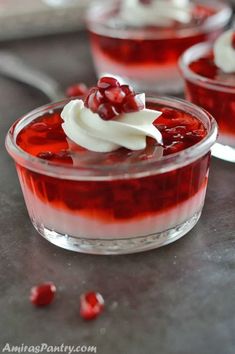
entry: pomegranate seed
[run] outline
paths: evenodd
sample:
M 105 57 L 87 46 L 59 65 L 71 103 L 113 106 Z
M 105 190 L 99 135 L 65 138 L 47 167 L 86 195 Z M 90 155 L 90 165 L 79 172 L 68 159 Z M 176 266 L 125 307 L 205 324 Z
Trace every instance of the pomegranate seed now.
M 104 77 L 100 78 L 97 84 L 98 88 L 101 90 L 105 90 L 111 87 L 119 87 L 120 85 L 117 79 L 116 79 L 112 77 Z
M 235 50 L 235 32 L 233 32 L 232 37 L 232 45 Z
M 84 96 L 86 93 L 87 95 L 88 90 L 87 86 L 83 83 L 77 83 L 79 84 L 75 84 L 68 87 L 66 91 L 66 95 L 67 97 Z
M 37 157 L 45 160 L 50 160 L 54 158 L 54 153 L 53 153 L 49 151 L 45 152 L 41 152 L 37 154 Z
M 109 103 L 104 103 L 100 105 L 97 112 L 100 116 L 101 118 L 105 120 L 109 120 L 113 118 L 117 115 L 117 113 L 114 107 Z
M 144 109 L 144 104 L 140 96 L 141 95 L 135 95 L 137 96 L 132 95 L 128 95 L 130 96 L 127 96 L 125 102 L 123 106 L 123 111 L 127 113 L 138 111 Z
M 124 84 L 125 85 L 121 85 L 121 88 L 122 90 L 126 95 L 127 96 L 132 94 L 133 95 L 135 94 L 134 90 L 131 86 Z
M 56 289 L 55 285 L 51 282 L 49 282 L 47 283 L 41 284 L 32 288 L 30 292 L 30 301 L 36 306 L 46 306 L 50 304 L 53 300 L 55 295 Z
M 98 90 L 97 91 L 90 94 L 87 102 L 88 106 L 92 111 L 93 112 L 97 112 L 98 108 L 102 102 L 102 97 Z
M 103 77 L 98 80 L 97 87 L 92 87 L 89 91 L 84 101 L 85 107 L 89 108 L 93 112 L 99 114 L 101 118 L 105 120 L 109 120 L 113 118 L 117 115 L 123 112 L 133 112 L 138 111 L 144 108 L 144 104 L 143 100 L 142 95 L 136 95 L 132 87 L 128 85 L 121 85 L 116 78 L 110 77 Z
M 119 87 L 112 87 L 108 89 L 104 91 L 104 93 L 107 98 L 111 103 L 118 104 L 122 103 L 126 95 L 123 90 Z
M 88 103 L 89 98 L 92 93 L 96 93 L 98 89 L 95 87 L 91 87 L 88 92 L 85 98 L 84 103 L 85 107 L 89 108 Z
M 94 292 L 89 292 L 81 295 L 80 300 L 80 315 L 83 319 L 87 320 L 91 320 L 96 318 L 102 311 L 104 307 L 104 300 L 101 294 Z
M 118 113 L 116 114 L 121 114 L 122 112 L 122 104 L 116 104 L 115 107 L 115 111 Z

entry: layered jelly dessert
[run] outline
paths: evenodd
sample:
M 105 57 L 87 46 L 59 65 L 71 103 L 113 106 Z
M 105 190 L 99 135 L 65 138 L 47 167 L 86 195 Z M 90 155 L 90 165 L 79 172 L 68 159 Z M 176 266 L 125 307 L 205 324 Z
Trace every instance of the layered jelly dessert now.
M 7 149 L 15 160 L 19 177 L 30 216 L 35 227 L 41 234 L 52 242 L 62 247 L 84 252 L 97 253 L 128 253 L 156 247 L 173 241 L 188 232 L 196 223 L 203 207 L 209 171 L 210 149 L 216 138 L 216 124 L 211 116 L 199 108 L 187 102 L 175 99 L 145 99 L 144 94 L 136 94 L 133 88 L 125 84 L 121 85 L 115 78 L 103 77 L 98 82 L 98 86 L 91 88 L 85 100 L 75 99 L 46 106 L 31 113 L 16 123 L 9 132 L 6 142 Z
M 88 13 L 87 20 L 87 25 L 89 32 L 94 63 L 98 76 L 109 74 L 124 80 L 132 85 L 139 91 L 151 92 L 178 92 L 182 87 L 182 83 L 177 66 L 178 57 L 189 47 L 200 42 L 214 40 L 223 29 L 231 16 L 231 10 L 226 4 L 219 1 L 159 0 L 153 0 L 145 1 L 137 0 L 115 1 L 111 0 L 100 2 L 92 7 Z
M 220 158 L 235 162 L 235 34 L 234 30 L 230 30 L 223 33 L 216 41 L 213 46 L 207 43 L 197 45 L 189 49 L 183 56 L 181 62 L 181 67 L 183 75 L 185 79 L 185 94 L 187 99 L 209 111 L 217 120 L 219 127 L 219 137 L 218 142 L 222 146 L 216 145 L 215 154 Z

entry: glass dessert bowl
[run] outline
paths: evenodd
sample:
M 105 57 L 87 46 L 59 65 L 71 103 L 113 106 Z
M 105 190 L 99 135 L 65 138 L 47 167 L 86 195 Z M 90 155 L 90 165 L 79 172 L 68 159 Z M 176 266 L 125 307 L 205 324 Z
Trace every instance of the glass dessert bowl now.
M 122 86 L 115 80 L 117 87 L 112 90 L 92 88 L 85 100 L 85 107 L 82 100 L 67 100 L 42 107 L 31 112 L 16 122 L 9 131 L 6 140 L 6 146 L 9 153 L 14 158 L 25 200 L 32 223 L 41 235 L 54 244 L 63 248 L 80 252 L 99 254 L 117 254 L 137 252 L 160 247 L 176 240 L 187 233 L 198 221 L 203 207 L 208 179 L 210 156 L 210 149 L 217 137 L 217 126 L 215 120 L 207 112 L 196 106 L 183 100 L 168 98 L 147 98 L 145 107 L 144 96 L 135 94 L 133 90 L 126 85 Z M 97 105 L 97 97 L 106 97 L 101 105 Z
M 231 10 L 224 2 L 208 0 L 204 1 L 174 0 L 154 0 L 150 1 L 132 0 L 120 1 L 110 0 L 95 3 L 87 14 L 87 26 L 89 33 L 94 63 L 98 77 L 105 75 L 111 75 L 130 84 L 138 91 L 148 93 L 178 93 L 184 86 L 179 74 L 177 62 L 181 54 L 189 47 L 200 42 L 214 40 L 228 22 L 231 16 Z
M 219 134 L 218 143 L 213 147 L 212 152 L 213 155 L 226 161 L 235 162 L 235 38 L 234 45 L 232 41 L 235 36 L 235 32 L 230 30 L 221 35 L 213 47 L 210 43 L 204 43 L 198 44 L 190 48 L 185 52 L 180 60 L 180 65 L 182 74 L 185 80 L 185 97 L 190 101 L 204 108 L 214 116 L 219 126 Z M 223 43 L 225 39 L 225 48 Z M 219 57 L 216 56 L 218 51 Z M 228 57 L 226 55 L 228 49 Z

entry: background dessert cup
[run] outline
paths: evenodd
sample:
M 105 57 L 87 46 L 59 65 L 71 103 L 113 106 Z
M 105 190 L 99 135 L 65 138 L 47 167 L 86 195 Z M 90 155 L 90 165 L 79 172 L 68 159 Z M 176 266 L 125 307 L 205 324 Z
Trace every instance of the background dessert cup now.
M 197 43 L 205 41 L 212 41 L 221 33 L 231 17 L 231 9 L 224 3 L 220 1 L 197 1 L 191 2 L 195 17 L 200 17 L 200 20 L 192 20 L 191 23 L 180 25 L 173 24 L 167 27 L 159 25 L 156 20 L 155 25 L 134 27 L 125 23 L 125 21 L 118 19 L 118 14 L 120 10 L 120 1 L 110 1 L 96 2 L 88 13 L 87 21 L 93 58 L 98 77 L 105 75 L 112 75 L 132 85 L 137 91 L 149 93 L 157 92 L 160 93 L 177 93 L 182 89 L 183 85 L 178 71 L 177 62 L 180 55 L 188 48 Z
M 217 157 L 230 162 L 235 162 L 235 83 L 235 76 L 234 74 L 226 74 L 227 81 L 224 74 L 224 81 L 213 77 L 214 67 L 208 67 L 208 63 L 202 70 L 210 70 L 212 73 L 212 78 L 200 75 L 195 72 L 190 68 L 190 64 L 202 58 L 207 57 L 213 50 L 211 43 L 201 43 L 189 48 L 182 56 L 180 60 L 180 66 L 183 77 L 185 81 L 185 95 L 186 99 L 204 108 L 214 116 L 219 126 L 219 132 L 218 143 L 216 143 L 212 149 L 212 154 Z M 234 79 L 228 81 L 229 75 L 231 79 L 233 75 Z
M 53 120 L 58 118 L 58 113 L 68 101 L 47 105 L 32 112 L 22 118 L 13 125 L 6 138 L 6 148 L 15 161 L 19 178 L 30 217 L 34 226 L 42 236 L 58 246 L 79 252 L 101 254 L 118 254 L 136 252 L 156 248 L 174 241 L 188 232 L 196 223 L 200 216 L 204 202 L 208 178 L 210 155 L 210 149 L 216 140 L 217 132 L 217 126 L 215 120 L 206 112 L 190 103 L 181 100 L 162 98 L 156 99 L 152 98 L 147 100 L 147 108 L 167 107 L 191 115 L 196 118 L 196 124 L 203 124 L 206 130 L 206 135 L 201 141 L 186 149 L 160 158 L 152 156 L 136 162 L 114 163 L 119 150 L 113 152 L 109 162 L 104 165 L 91 163 L 90 166 L 77 166 L 70 163 L 66 164 L 67 155 L 62 156 L 65 163 L 56 162 L 36 157 L 21 149 L 17 143 L 17 139 L 22 129 L 39 117 L 48 114 L 53 114 L 51 125 L 56 124 Z M 36 123 L 33 129 L 43 135 L 43 124 Z M 54 133 L 53 138 L 59 144 L 59 135 Z M 30 135 L 30 139 L 39 140 Z M 45 133 L 49 136 L 50 132 Z

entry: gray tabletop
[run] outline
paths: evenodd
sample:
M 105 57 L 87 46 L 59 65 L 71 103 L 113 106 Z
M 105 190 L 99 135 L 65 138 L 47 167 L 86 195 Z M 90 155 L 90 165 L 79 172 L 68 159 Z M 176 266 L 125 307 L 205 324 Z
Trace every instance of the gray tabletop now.
M 50 345 L 96 346 L 97 354 L 235 354 L 235 285 L 235 192 L 234 181 L 235 165 L 212 159 L 210 178 L 205 207 L 201 219 L 193 230 L 186 236 L 175 243 L 153 251 L 133 255 L 117 256 L 95 256 L 78 254 L 57 248 L 39 236 L 32 226 L 28 217 L 13 163 L 4 148 L 4 137 L 9 127 L 19 116 L 36 107 L 47 102 L 47 98 L 35 90 L 0 77 L 0 116 L 1 151 L 0 155 L 1 255 L 0 280 L 1 298 L 0 343 L 2 351 L 5 345 L 39 345 L 43 343 Z M 86 36 L 82 33 L 25 40 L 2 44 L 2 48 L 9 49 L 31 64 L 56 78 L 65 87 L 73 82 L 85 81 L 90 85 L 95 79 Z M 79 316 L 79 294 L 88 290 L 96 290 L 103 294 L 106 304 L 105 312 L 94 322 L 84 322 Z M 56 300 L 49 308 L 37 309 L 28 302 L 28 294 L 31 286 L 46 280 L 53 280 L 59 289 Z

